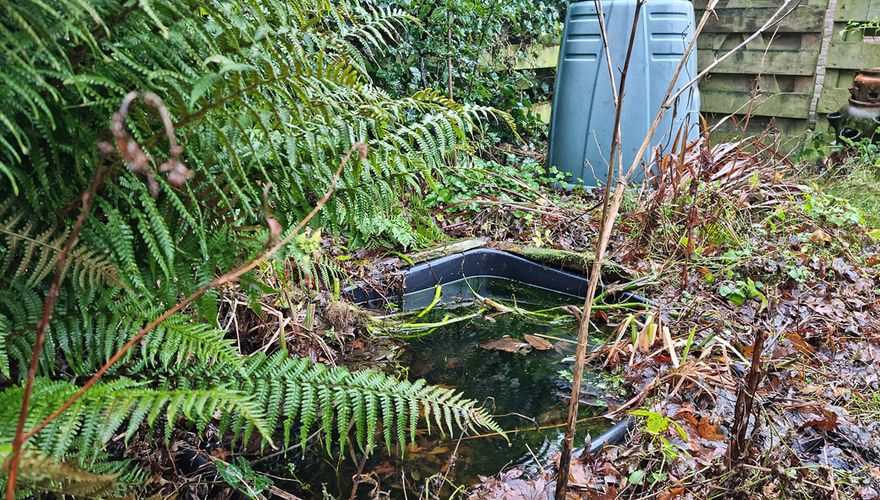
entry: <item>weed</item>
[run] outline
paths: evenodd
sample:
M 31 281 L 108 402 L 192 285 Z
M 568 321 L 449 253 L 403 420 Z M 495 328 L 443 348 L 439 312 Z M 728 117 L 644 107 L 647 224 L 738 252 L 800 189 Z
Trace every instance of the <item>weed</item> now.
M 266 476 L 255 472 L 248 461 L 241 457 L 236 457 L 235 464 L 227 463 L 219 460 L 215 461 L 218 474 L 232 487 L 245 495 L 249 498 L 261 498 L 263 492 L 266 492 L 273 484 L 272 480 Z
M 758 299 L 761 304 L 761 310 L 764 310 L 769 304 L 767 297 L 761 291 L 765 286 L 759 281 L 754 281 L 750 278 L 746 278 L 746 281 L 740 280 L 723 283 L 719 287 L 718 292 L 722 297 L 726 298 L 736 305 L 741 306 L 749 299 Z
M 672 444 L 664 435 L 672 426 L 683 441 L 687 442 L 687 435 L 683 428 L 670 418 L 658 412 L 641 409 L 630 412 L 630 415 L 644 418 L 644 429 L 652 438 L 652 443 L 658 446 L 662 456 L 662 462 L 656 470 L 649 472 L 644 469 L 638 469 L 630 473 L 629 482 L 638 485 L 643 485 L 646 479 L 651 485 L 665 481 L 669 475 L 664 470 L 667 462 L 675 461 L 683 454 L 688 455 L 687 451 L 679 445 Z

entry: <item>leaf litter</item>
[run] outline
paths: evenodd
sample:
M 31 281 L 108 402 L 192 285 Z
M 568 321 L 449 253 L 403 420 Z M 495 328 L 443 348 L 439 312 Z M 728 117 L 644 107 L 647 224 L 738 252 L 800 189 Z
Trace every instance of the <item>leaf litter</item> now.
M 709 496 L 880 498 L 880 250 L 872 231 L 846 201 L 828 196 L 810 187 L 793 164 L 757 139 L 752 142 L 691 148 L 652 180 L 654 190 L 646 196 L 636 197 L 619 219 L 611 244 L 609 268 L 624 267 L 630 275 L 652 276 L 656 284 L 640 291 L 653 299 L 670 335 L 648 336 L 646 316 L 634 317 L 632 331 L 592 351 L 591 363 L 621 377 L 634 395 L 627 403 L 609 405 L 609 412 L 618 418 L 638 408 L 664 416 L 681 428 L 685 439 L 671 427 L 655 437 L 641 423 L 620 446 L 608 447 L 595 459 L 580 459 L 573 465 L 571 494 L 579 498 L 703 498 Z M 550 234 L 550 248 L 590 256 L 599 213 L 589 194 L 571 193 L 542 210 L 553 213 L 539 220 Z M 730 471 L 725 462 L 738 391 L 748 370 L 754 336 L 759 329 L 766 332 L 754 413 L 750 416 L 746 452 L 739 466 Z M 513 467 L 471 489 L 471 498 L 543 498 L 553 490 L 555 472 L 552 462 L 538 478 Z M 473 218 L 481 224 L 458 225 L 456 235 L 502 240 L 499 246 L 511 247 L 531 239 L 531 231 L 515 232 L 519 219 L 515 210 L 496 205 Z M 569 232 L 564 221 L 580 227 Z

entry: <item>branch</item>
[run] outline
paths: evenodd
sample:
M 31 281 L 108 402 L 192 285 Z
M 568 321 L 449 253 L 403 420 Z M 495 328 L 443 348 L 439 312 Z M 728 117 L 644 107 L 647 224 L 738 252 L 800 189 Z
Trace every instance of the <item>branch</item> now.
M 102 141 L 98 144 L 99 160 L 88 187 L 81 197 L 81 211 L 57 259 L 55 273 L 44 306 L 41 319 L 37 326 L 37 333 L 25 384 L 21 408 L 14 438 L 6 496 L 7 500 L 14 500 L 17 474 L 20 463 L 22 446 L 31 435 L 24 432 L 30 398 L 49 323 L 70 254 L 77 241 L 93 203 L 97 190 L 103 181 L 106 159 L 113 151 L 113 145 Z M 169 114 L 160 98 L 152 93 L 129 92 L 123 100 L 119 111 L 114 114 L 111 123 L 111 130 L 117 143 L 117 147 L 132 171 L 145 174 L 152 185 L 158 187 L 149 170 L 149 159 L 136 142 L 131 139 L 125 129 L 125 121 L 131 103 L 140 97 L 156 109 L 163 121 L 171 152 L 170 159 L 160 167 L 160 171 L 169 173 L 169 182 L 180 185 L 189 175 L 189 170 L 178 161 L 182 149 L 177 144 Z
M 597 242 L 594 261 L 589 278 L 588 288 L 582 313 L 580 317 L 578 340 L 566 430 L 561 453 L 555 494 L 555 498 L 565 499 L 566 493 L 579 406 L 579 396 L 581 388 L 587 347 L 591 313 L 601 270 L 601 265 L 608 241 L 604 228 Z M 603 197 L 602 221 L 613 220 L 616 216 L 619 204 L 609 207 L 610 189 L 613 176 L 615 152 L 620 152 L 619 144 L 621 140 L 620 125 L 626 79 L 636 37 L 638 32 L 641 9 L 646 0 L 640 0 L 636 5 L 626 56 L 622 71 L 619 92 L 616 87 L 606 29 L 605 18 L 601 0 L 594 0 L 598 14 L 599 22 L 615 106 L 615 120 L 605 187 Z M 622 154 L 618 164 L 622 167 Z M 614 215 L 609 216 L 609 208 Z
M 60 287 L 70 254 L 78 239 L 94 200 L 95 194 L 102 180 L 106 156 L 112 151 L 112 146 L 102 142 L 99 146 L 100 152 L 100 159 L 87 189 L 81 196 L 81 211 L 56 261 L 55 274 L 51 283 L 38 326 L 33 350 L 25 384 L 22 402 L 13 443 L 6 494 L 6 500 L 14 500 L 17 474 L 22 456 L 21 452 L 23 444 L 26 439 L 24 428 L 26 422 L 30 397 L 32 392 L 40 357 L 52 311 L 59 294 Z
M 332 179 L 330 186 L 306 217 L 285 237 L 279 241 L 268 250 L 253 260 L 212 280 L 207 284 L 193 293 L 149 323 L 143 328 L 124 345 L 71 397 L 50 415 L 27 433 L 25 439 L 32 437 L 59 416 L 81 397 L 129 350 L 148 333 L 174 314 L 178 312 L 202 296 L 208 291 L 221 285 L 235 281 L 242 276 L 270 258 L 278 251 L 291 242 L 293 238 L 297 235 L 326 204 L 332 195 L 344 169 L 350 160 L 353 153 L 357 152 L 361 160 L 365 159 L 368 153 L 367 146 L 362 143 L 357 143 L 350 148 L 342 160 Z

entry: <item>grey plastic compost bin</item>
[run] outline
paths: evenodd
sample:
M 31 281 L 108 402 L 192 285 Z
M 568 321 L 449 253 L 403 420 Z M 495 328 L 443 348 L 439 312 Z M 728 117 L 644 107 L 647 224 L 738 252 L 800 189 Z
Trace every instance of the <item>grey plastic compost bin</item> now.
M 586 186 L 603 185 L 606 179 L 615 111 L 597 11 L 593 0 L 571 3 L 568 8 L 558 62 L 551 118 L 548 164 L 583 180 Z M 686 0 L 648 0 L 642 9 L 625 88 L 621 120 L 623 162 L 625 170 L 630 166 L 659 109 L 670 82 L 693 34 L 695 25 L 693 4 Z M 695 88 L 683 94 L 661 123 L 644 158 L 648 162 L 656 145 L 669 152 L 679 130 L 687 123 L 686 132 L 692 140 L 699 136 L 699 91 Z M 637 0 L 603 0 L 611 59 L 618 85 L 628 46 Z M 677 82 L 678 89 L 697 74 L 696 51 L 693 51 Z M 640 168 L 633 180 L 642 181 L 644 169 Z

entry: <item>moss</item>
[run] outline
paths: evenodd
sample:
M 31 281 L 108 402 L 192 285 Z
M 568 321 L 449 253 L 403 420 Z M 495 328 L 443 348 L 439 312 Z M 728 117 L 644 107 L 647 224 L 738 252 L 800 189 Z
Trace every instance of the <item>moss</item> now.
M 499 249 L 518 254 L 524 257 L 543 264 L 559 266 L 574 271 L 588 273 L 592 266 L 594 258 L 592 254 L 557 249 L 525 246 L 512 244 L 497 245 Z M 638 274 L 627 269 L 607 259 L 603 263 L 603 276 L 631 279 L 638 278 Z

